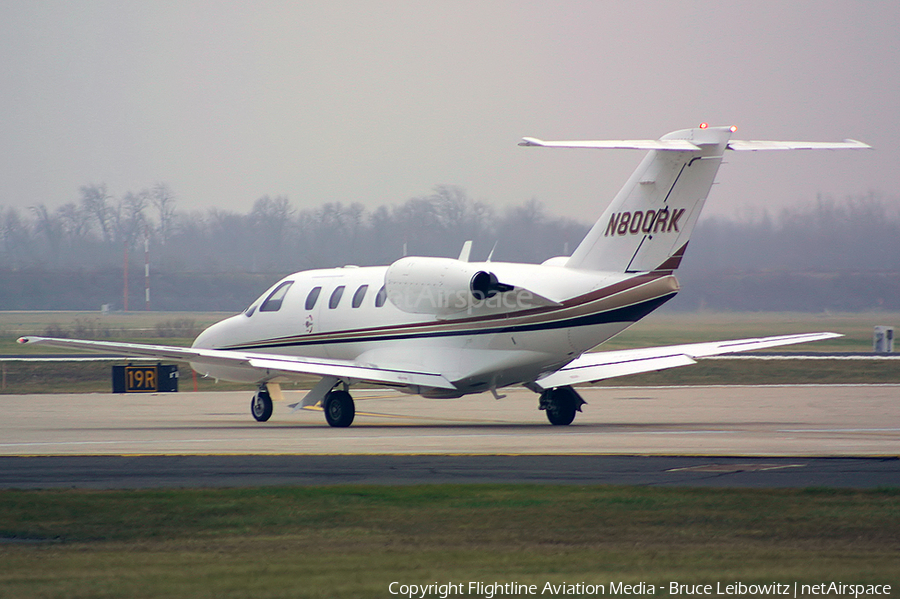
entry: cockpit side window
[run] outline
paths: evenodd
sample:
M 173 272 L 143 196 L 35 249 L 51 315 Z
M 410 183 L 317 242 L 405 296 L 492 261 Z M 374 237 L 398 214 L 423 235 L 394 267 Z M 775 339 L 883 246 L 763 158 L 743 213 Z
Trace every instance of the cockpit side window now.
M 293 282 L 294 281 L 285 281 L 273 290 L 262 304 L 259 309 L 260 312 L 274 312 L 279 310 L 285 297 Z
M 387 297 L 387 293 L 385 288 L 386 287 L 382 286 L 376 295 L 375 304 L 376 307 L 382 307 L 385 303 Z
M 312 289 L 309 293 L 306 299 L 305 305 L 305 309 L 308 311 L 314 308 L 321 291 L 321 286 L 317 286 Z
M 338 306 L 345 288 L 343 285 L 336 288 L 331 295 L 329 302 L 329 308 L 334 310 Z
M 368 287 L 368 285 L 363 285 L 358 288 L 353 297 L 352 302 L 352 308 L 359 308 L 364 300 Z

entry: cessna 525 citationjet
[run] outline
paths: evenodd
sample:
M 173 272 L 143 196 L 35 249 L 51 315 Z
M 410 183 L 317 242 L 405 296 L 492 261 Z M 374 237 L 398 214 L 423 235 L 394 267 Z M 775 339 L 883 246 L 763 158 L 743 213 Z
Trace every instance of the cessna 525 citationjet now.
M 837 142 L 731 141 L 734 128 L 703 126 L 672 132 L 657 140 L 586 141 L 545 141 L 526 137 L 519 145 L 552 148 L 634 149 L 650 151 L 571 256 L 552 258 L 539 265 L 468 260 L 469 242 L 458 258 L 404 257 L 388 266 L 336 268 L 298 272 L 279 281 L 245 311 L 203 330 L 190 348 L 82 340 L 22 337 L 20 343 L 35 343 L 189 362 L 196 372 L 219 379 L 259 384 L 251 403 L 251 413 L 258 422 L 270 419 L 274 399 L 282 399 L 281 384 L 305 374 L 322 377 L 294 409 L 322 404 L 327 422 L 336 427 L 350 426 L 356 413 L 349 387 L 361 382 L 383 385 L 428 398 L 451 398 L 488 391 L 499 398 L 498 389 L 519 384 L 539 394 L 539 405 L 553 425 L 569 425 L 585 403 L 572 386 L 624 375 L 692 364 L 696 358 L 831 338 L 838 334 L 817 333 L 605 352 L 589 352 L 674 297 L 680 287 L 674 276 L 726 151 L 869 148 L 866 144 L 851 140 Z

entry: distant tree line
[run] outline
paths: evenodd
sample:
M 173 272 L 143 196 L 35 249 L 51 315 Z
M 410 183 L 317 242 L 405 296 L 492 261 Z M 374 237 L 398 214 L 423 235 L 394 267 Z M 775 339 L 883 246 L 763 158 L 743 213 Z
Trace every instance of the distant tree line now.
M 575 247 L 588 228 L 587 224 L 550 215 L 536 199 L 502 211 L 471 198 L 459 186 L 438 186 L 431 195 L 412 198 L 401 204 L 368 210 L 361 204 L 328 203 L 315 208 L 299 210 L 284 196 L 264 196 L 255 201 L 247 214 L 214 208 L 204 212 L 175 210 L 175 195 L 166 184 L 114 198 L 104 185 L 83 186 L 80 199 L 53 210 L 42 204 L 25 210 L 0 207 L 0 256 L 4 269 L 42 268 L 49 269 L 94 269 L 122 266 L 124 250 L 143 251 L 144 239 L 149 239 L 156 269 L 175 272 L 282 272 L 350 264 L 364 265 L 387 264 L 407 253 L 438 256 L 458 254 L 463 242 L 471 239 L 483 259 L 497 242 L 494 259 L 537 262 Z
M 774 216 L 766 211 L 744 219 L 709 218 L 701 220 L 690 242 L 680 277 L 684 291 L 672 303 L 679 309 L 827 311 L 900 310 L 900 201 L 870 193 L 840 201 L 820 196 L 813 204 L 783 210 Z
M 465 240 L 474 240 L 473 260 L 483 260 L 493 250 L 493 260 L 538 263 L 550 257 L 572 253 L 592 223 L 557 217 L 535 199 L 503 210 L 473 199 L 459 186 L 437 186 L 431 194 L 370 210 L 359 204 L 330 203 L 300 210 L 284 196 L 258 198 L 246 213 L 223 210 L 183 211 L 176 209 L 176 194 L 163 182 L 151 188 L 114 197 L 103 184 L 81 186 L 78 200 L 53 209 L 41 204 L 25 210 L 0 206 L 0 309 L 99 309 L 101 303 L 123 308 L 123 263 L 128 253 L 130 309 L 143 309 L 144 240 L 150 247 L 153 310 L 240 310 L 280 277 L 298 270 L 339 266 L 388 264 L 405 254 L 456 257 Z M 770 309 L 828 310 L 900 309 L 900 216 L 893 201 L 872 194 L 839 202 L 822 198 L 814 205 L 741 219 L 704 218 L 697 227 L 681 270 L 682 292 L 669 309 L 764 310 Z

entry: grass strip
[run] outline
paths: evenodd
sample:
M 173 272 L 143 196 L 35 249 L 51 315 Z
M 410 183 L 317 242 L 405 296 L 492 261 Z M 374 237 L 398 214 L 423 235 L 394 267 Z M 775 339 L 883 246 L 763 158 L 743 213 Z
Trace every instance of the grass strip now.
M 844 582 L 900 585 L 897 557 L 900 546 L 900 490 L 747 490 L 497 485 L 445 485 L 404 487 L 360 486 L 120 491 L 0 491 L 0 597 L 387 597 L 391 581 L 419 584 L 438 582 L 518 582 L 523 584 L 641 582 L 659 585 L 671 582 Z

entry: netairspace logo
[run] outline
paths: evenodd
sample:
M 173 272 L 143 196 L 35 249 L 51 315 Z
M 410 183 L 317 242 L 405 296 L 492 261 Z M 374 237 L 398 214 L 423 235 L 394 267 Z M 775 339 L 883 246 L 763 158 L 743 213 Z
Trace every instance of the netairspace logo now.
M 566 583 L 525 584 L 516 582 L 485 582 L 409 584 L 394 581 L 388 587 L 390 594 L 410 599 L 432 597 L 443 599 L 454 596 L 470 596 L 491 599 L 510 595 L 579 596 L 593 597 L 609 595 L 647 595 L 694 596 L 698 595 L 737 596 L 786 596 L 790 597 L 831 596 L 861 597 L 890 596 L 892 585 L 860 584 L 849 584 L 841 582 L 830 582 L 815 584 L 786 583 L 746 584 L 742 582 L 706 584 L 688 584 L 675 581 L 658 585 L 642 582 L 631 584 L 612 582 L 608 584 Z

